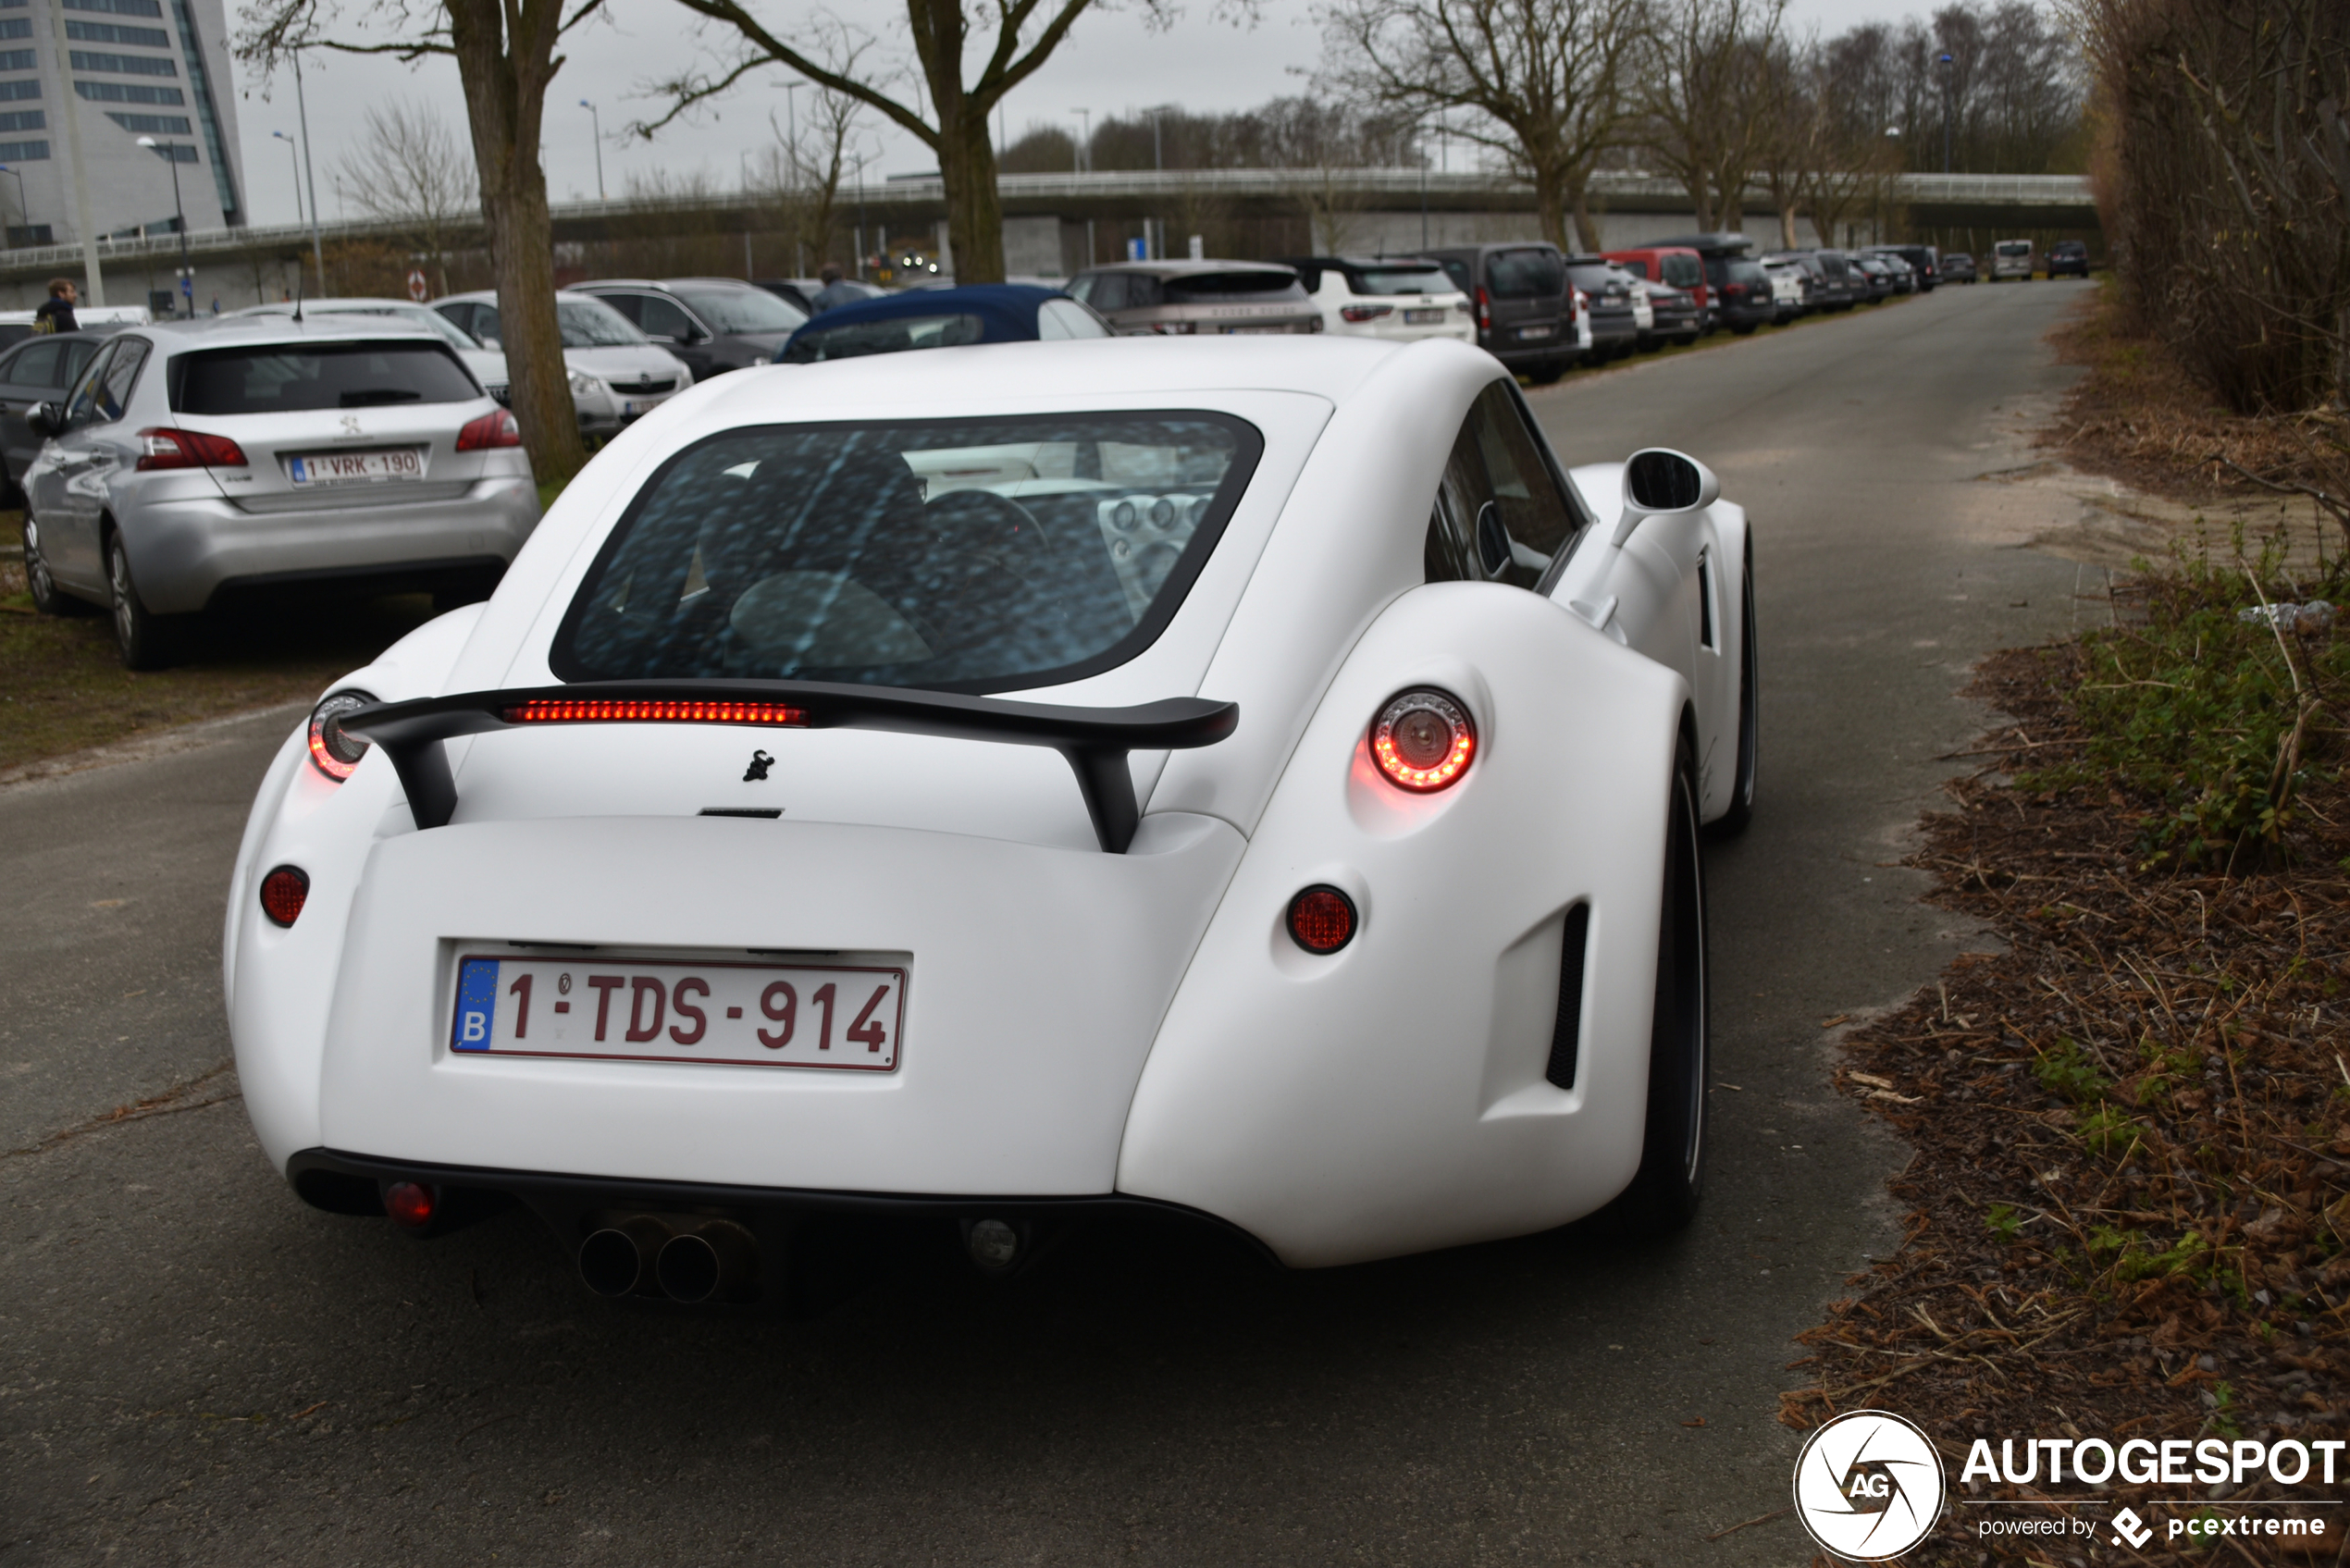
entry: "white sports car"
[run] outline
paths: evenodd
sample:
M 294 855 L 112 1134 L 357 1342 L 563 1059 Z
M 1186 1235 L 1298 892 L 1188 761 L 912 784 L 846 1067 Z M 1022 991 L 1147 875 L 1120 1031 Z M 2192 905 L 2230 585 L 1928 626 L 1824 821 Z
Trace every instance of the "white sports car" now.
M 1603 1209 L 1645 1229 L 1686 1224 L 1701 1187 L 1708 1035 L 1701 823 L 1743 827 L 1754 801 L 1756 683 L 1748 520 L 1697 463 L 1667 451 L 1565 472 L 1503 367 L 1464 343 L 1292 340 L 1013 344 L 959 351 L 748 372 L 699 384 L 614 439 L 553 505 L 489 601 L 437 619 L 334 685 L 268 770 L 236 861 L 224 935 L 227 990 L 244 1098 L 266 1154 L 310 1203 L 430 1233 L 502 1200 L 545 1218 L 595 1290 L 686 1301 L 779 1299 L 809 1224 L 919 1219 L 1001 1273 L 1069 1224 L 1144 1209 L 1225 1226 L 1292 1266 L 1336 1265 L 1546 1229 Z

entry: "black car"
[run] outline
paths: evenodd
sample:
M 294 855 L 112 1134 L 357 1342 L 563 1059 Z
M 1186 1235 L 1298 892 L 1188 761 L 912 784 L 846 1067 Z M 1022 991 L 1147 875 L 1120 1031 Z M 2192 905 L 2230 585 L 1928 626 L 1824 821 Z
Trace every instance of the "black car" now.
M 1478 344 L 1512 369 L 1540 382 L 1555 381 L 1578 355 L 1578 343 L 1565 260 L 1558 250 L 1545 243 L 1506 243 L 1432 250 L 1422 253 L 1435 260 L 1470 301 L 1477 325 Z M 1625 315 L 1627 341 L 1631 326 L 1627 302 Z
M 1722 258 L 1720 274 L 1713 286 L 1718 323 L 1738 335 L 1750 335 L 1762 326 L 1775 324 L 1778 314 L 1771 278 L 1759 263 L 1742 258 Z M 1709 272 L 1714 264 L 1709 259 Z
M 5 459 L 5 502 L 12 508 L 23 506 L 19 482 L 46 439 L 29 426 L 25 416 L 44 401 L 64 401 L 68 388 L 78 378 L 107 340 L 106 333 L 32 334 L 0 355 L 0 459 Z
M 1880 257 L 1848 254 L 1845 259 L 1847 264 L 1866 286 L 1865 302 L 1875 303 L 1899 291 L 1894 272 Z
M 2077 241 L 2059 241 L 2050 247 L 2047 259 L 2047 272 L 2049 278 L 2069 275 L 2085 278 L 2089 276 L 2090 265 L 2087 248 L 2084 242 Z
M 1952 252 L 1941 253 L 1938 259 L 1939 280 L 1944 282 L 1973 284 L 1979 280 L 1974 258 L 1968 253 Z
M 1898 256 L 1909 265 L 1913 275 L 1915 290 L 1921 292 L 1931 291 L 1942 278 L 1939 263 L 1940 253 L 1936 246 L 1918 244 L 1868 246 L 1862 253 Z
M 1840 253 L 1822 250 L 1776 253 L 1762 258 L 1764 262 L 1791 261 L 1803 267 L 1812 280 L 1808 301 L 1809 308 L 1827 313 L 1847 310 L 1868 298 L 1867 283 L 1849 266 Z
M 813 302 L 818 293 L 829 286 L 822 279 L 809 278 L 764 278 L 753 280 L 753 286 L 772 293 L 811 316 L 818 313 Z M 835 285 L 855 293 L 860 298 L 884 298 L 889 291 L 875 285 L 859 280 L 843 278 Z
M 574 290 L 599 297 L 689 366 L 697 382 L 731 370 L 771 363 L 793 332 L 808 319 L 808 314 L 772 292 L 736 279 L 720 278 L 660 280 L 605 279 L 574 285 Z
M 1589 254 L 1567 258 L 1566 271 L 1573 287 L 1587 297 L 1591 338 L 1590 357 L 1595 364 L 1631 354 L 1639 345 L 1639 334 L 1633 299 L 1631 276 L 1600 255 Z

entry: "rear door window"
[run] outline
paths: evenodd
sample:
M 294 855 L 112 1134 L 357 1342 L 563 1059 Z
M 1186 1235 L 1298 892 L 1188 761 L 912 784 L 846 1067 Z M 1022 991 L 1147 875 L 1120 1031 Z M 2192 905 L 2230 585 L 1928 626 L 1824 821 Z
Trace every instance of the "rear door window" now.
M 107 364 L 118 344 L 109 343 L 93 362 L 74 388 L 68 401 L 67 416 L 69 428 L 89 425 L 96 416 L 101 385 Z
M 43 342 L 35 340 L 9 359 L 4 370 L 0 370 L 0 383 L 29 388 L 46 388 L 60 384 L 60 372 L 65 344 L 54 341 Z
M 151 347 L 144 340 L 122 340 L 96 380 L 96 394 L 93 414 L 93 422 L 110 422 L 123 418 L 138 377 Z
M 641 297 L 637 323 L 649 336 L 681 340 L 689 340 L 701 335 L 699 327 L 682 306 L 665 298 L 649 295 Z
M 181 354 L 171 362 L 170 402 L 175 412 L 215 416 L 472 401 L 483 395 L 452 352 L 439 342 L 409 341 L 395 342 L 309 343 L 229 348 Z
M 1261 452 L 1261 438 L 1243 421 L 1206 412 L 763 426 L 729 431 L 686 449 L 652 477 L 601 549 L 556 635 L 551 665 L 563 680 L 731 677 L 819 680 L 983 693 L 1057 684 L 1123 663 L 1150 645 L 1171 618 L 1219 536 Z
M 1554 251 L 1543 246 L 1494 252 L 1488 259 L 1487 269 L 1493 295 L 1506 299 L 1554 296 L 1565 291 L 1565 270 L 1563 258 Z

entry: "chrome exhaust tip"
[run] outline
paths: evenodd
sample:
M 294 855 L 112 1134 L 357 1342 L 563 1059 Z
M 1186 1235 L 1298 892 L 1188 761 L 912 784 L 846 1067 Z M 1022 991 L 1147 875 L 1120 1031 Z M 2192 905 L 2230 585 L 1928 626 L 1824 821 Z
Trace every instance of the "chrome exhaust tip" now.
M 745 1228 L 727 1220 L 702 1223 L 692 1230 L 673 1235 L 660 1247 L 653 1269 L 661 1293 L 682 1303 L 694 1304 L 714 1301 L 738 1301 L 750 1299 L 758 1274 L 757 1242 Z
M 592 1291 L 608 1298 L 656 1293 L 656 1257 L 670 1237 L 667 1228 L 648 1216 L 636 1216 L 593 1231 L 581 1244 L 577 1261 L 581 1278 Z

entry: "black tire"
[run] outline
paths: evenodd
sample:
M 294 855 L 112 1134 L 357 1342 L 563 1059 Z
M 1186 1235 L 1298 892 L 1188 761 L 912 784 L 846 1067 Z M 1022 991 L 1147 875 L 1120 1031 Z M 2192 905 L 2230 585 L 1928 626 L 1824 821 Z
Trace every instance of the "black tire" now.
M 1664 860 L 1664 895 L 1656 970 L 1643 1150 L 1639 1169 L 1626 1191 L 1602 1213 L 1611 1229 L 1628 1235 L 1660 1236 L 1684 1229 L 1694 1218 L 1702 1192 L 1707 1138 L 1710 1044 L 1709 984 L 1703 872 L 1699 847 L 1694 759 L 1686 736 L 1676 749 Z
M 175 651 L 177 627 L 168 619 L 155 615 L 145 608 L 131 575 L 126 549 L 118 534 L 109 533 L 105 546 L 112 624 L 123 667 L 134 671 L 150 671 L 167 667 Z
M 92 607 L 63 590 L 56 583 L 38 546 L 36 523 L 28 512 L 20 525 L 24 564 L 29 592 L 37 612 L 62 617 L 88 614 Z
M 1729 329 L 1736 335 L 1741 337 L 1751 336 L 1757 331 L 1759 324 L 1749 322 L 1734 326 Z
M 1528 372 L 1528 379 L 1537 386 L 1553 385 L 1563 377 L 1569 366 L 1569 362 L 1564 359 L 1549 359 L 1538 363 Z
M 1752 820 L 1755 806 L 1759 736 L 1759 664 L 1753 584 L 1752 539 L 1750 533 L 1746 545 L 1741 598 L 1741 636 L 1736 770 L 1731 802 L 1726 811 L 1710 826 L 1716 836 L 1730 837 L 1745 833 Z

